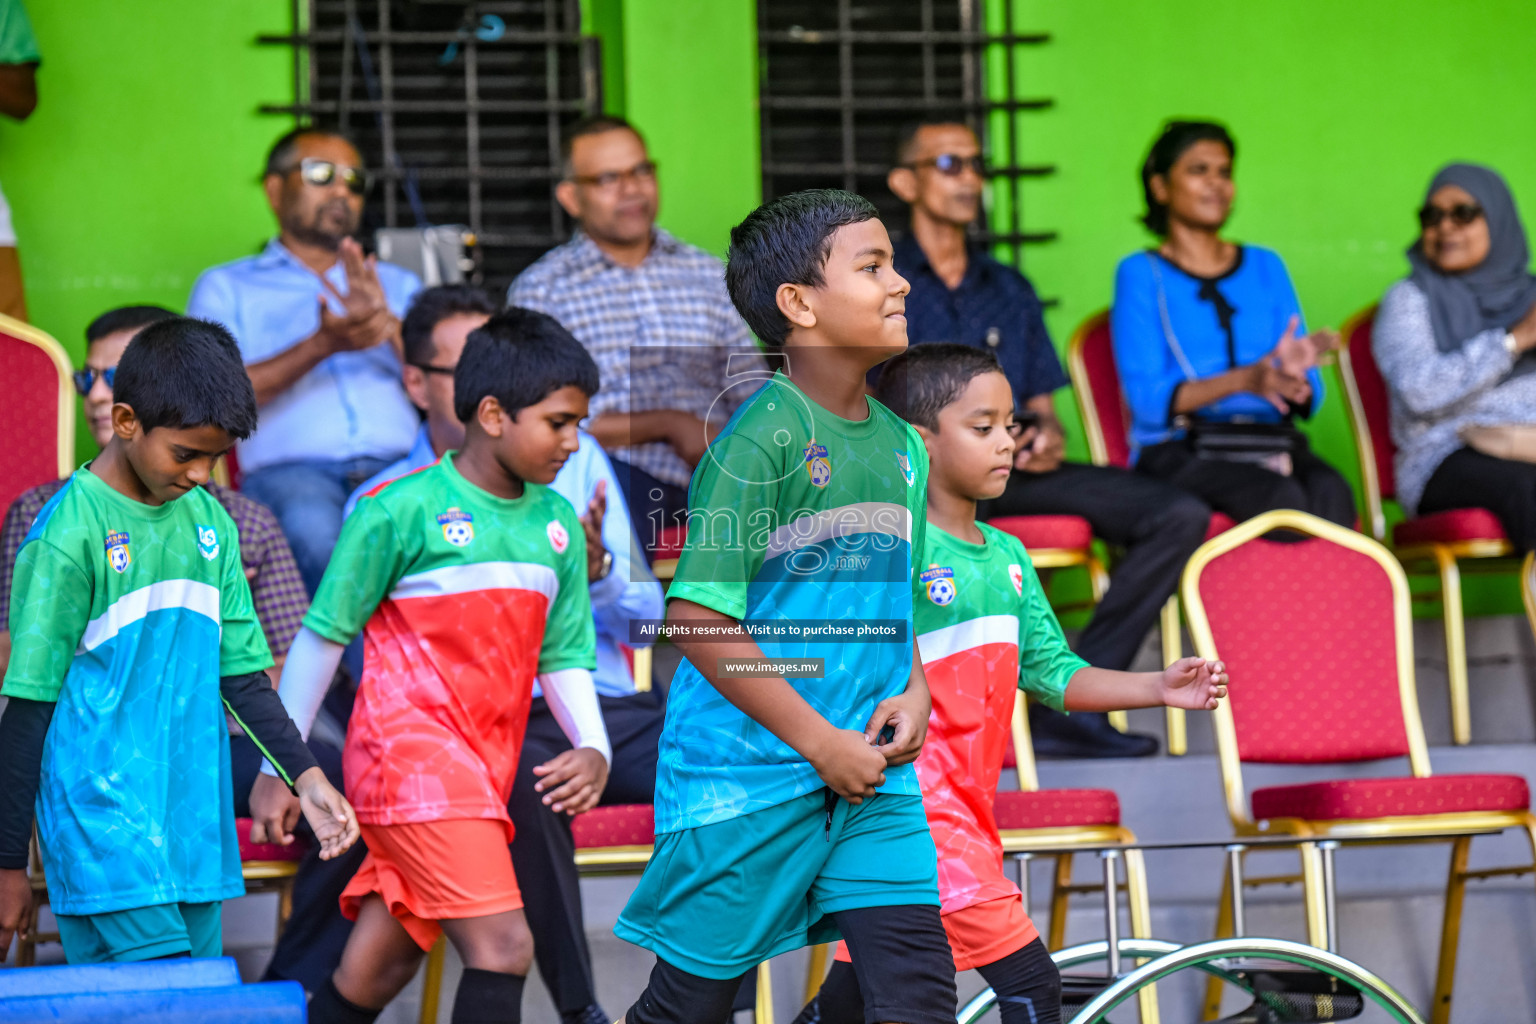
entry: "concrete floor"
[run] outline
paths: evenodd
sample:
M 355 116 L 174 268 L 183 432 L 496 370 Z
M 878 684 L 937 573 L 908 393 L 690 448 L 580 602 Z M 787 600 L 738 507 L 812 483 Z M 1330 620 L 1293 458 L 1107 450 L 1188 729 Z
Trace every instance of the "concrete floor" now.
M 1437 621 L 1416 623 L 1420 701 L 1436 773 L 1505 772 L 1536 780 L 1536 649 L 1523 618 L 1473 619 L 1468 626 L 1472 664 L 1474 744 L 1464 748 L 1450 748 L 1442 639 Z M 1444 845 L 1362 847 L 1338 854 L 1341 952 L 1381 975 L 1421 1008 L 1427 1004 L 1432 988 L 1448 851 Z M 1229 836 L 1208 716 L 1190 716 L 1190 756 L 1136 761 L 1046 762 L 1039 767 L 1044 787 L 1113 787 L 1119 794 L 1126 824 L 1146 841 Z M 1454 1020 L 1467 1023 L 1536 1021 L 1536 880 L 1529 875 L 1471 884 L 1466 901 Z M 1147 856 L 1156 936 L 1188 943 L 1211 935 L 1223 868 L 1221 851 L 1150 851 Z M 653 961 L 649 955 L 612 937 L 611 927 L 634 885 L 631 878 L 590 878 L 583 882 L 587 926 L 602 1004 L 616 1017 L 643 987 Z M 270 952 L 275 897 L 261 896 L 237 900 L 226 907 L 226 945 L 248 978 L 258 976 Z M 1259 891 L 1249 902 L 1249 934 L 1304 938 L 1298 890 L 1291 887 Z M 1345 769 L 1258 765 L 1245 770 L 1249 786 L 1349 775 L 1406 775 L 1406 765 L 1388 762 Z M 805 981 L 804 952 L 773 961 L 776 1019 L 787 1023 L 799 1009 Z M 1198 1020 L 1199 978 L 1181 975 L 1159 986 L 1164 1022 Z M 1509 834 L 1475 841 L 1473 865 L 1513 864 L 1531 856 L 1521 837 Z M 1103 933 L 1102 903 L 1081 897 L 1069 915 L 1068 942 L 1101 938 Z M 524 999 L 524 1020 L 534 1024 L 555 1024 L 559 1020 L 534 972 Z M 419 978 L 380 1018 L 388 1024 L 408 1024 L 419 1019 Z M 1273 852 L 1251 862 L 1250 871 L 1294 871 L 1295 856 Z M 1034 914 L 1044 923 L 1048 864 L 1033 867 Z M 448 1020 L 459 966 L 451 952 L 439 1021 Z M 1132 727 L 1162 734 L 1161 712 L 1132 712 Z M 1076 865 L 1081 878 L 1094 877 L 1098 864 L 1086 856 Z M 961 976 L 962 1000 L 981 988 L 980 979 Z M 1150 640 L 1139 667 L 1152 667 L 1157 656 Z M 1360 1021 L 1386 1021 L 1385 1014 L 1369 1009 Z M 1114 1020 L 1134 1020 L 1135 1011 L 1121 1010 Z M 58 946 L 39 952 L 57 960 Z

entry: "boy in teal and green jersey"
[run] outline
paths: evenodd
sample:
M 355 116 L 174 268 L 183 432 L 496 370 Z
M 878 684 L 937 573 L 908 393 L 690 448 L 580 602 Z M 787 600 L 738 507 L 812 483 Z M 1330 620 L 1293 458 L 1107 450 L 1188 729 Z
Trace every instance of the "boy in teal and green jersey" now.
M 1016 423 L 1011 385 L 990 351 L 941 343 L 920 345 L 886 363 L 875 393 L 920 432 L 934 468 L 927 485 L 927 532 L 913 584 L 915 637 L 933 702 L 927 739 L 916 765 L 928 820 L 938 852 L 942 918 L 958 971 L 976 969 L 995 991 L 1002 1024 L 1061 1024 L 1061 978 L 1024 907 L 1020 891 L 1003 872 L 1003 851 L 993 807 L 1019 689 L 1058 710 L 1094 712 L 1161 705 L 1210 710 L 1225 693 L 1224 667 L 1201 658 L 1181 659 L 1162 672 L 1130 673 L 1091 667 L 1069 649 L 1022 543 L 976 518 L 977 501 L 996 497 L 1008 481 L 1017 446 L 1032 440 Z M 828 979 L 795 1024 L 863 1024 L 876 993 L 863 988 L 856 950 L 840 949 Z
M 256 426 L 255 396 L 233 339 L 218 325 L 176 317 L 147 326 L 127 347 L 116 370 L 111 441 L 41 509 L 19 552 L 10 607 L 12 650 L 2 689 L 8 699 L 0 732 L 0 950 L 25 923 L 31 897 L 25 862 L 35 807 L 49 896 L 69 962 L 220 955 L 220 902 L 244 893 L 232 803 L 226 710 L 244 728 L 298 796 L 328 859 L 354 843 L 359 829 L 349 804 L 327 781 L 290 721 L 264 671 L 273 662 L 254 614 L 234 522 L 203 488 L 218 458 Z
M 864 392 L 869 369 L 906 348 L 905 281 L 892 268 L 890 240 L 871 203 L 847 192 L 819 190 L 785 196 L 758 209 L 733 230 L 726 279 L 736 307 L 785 369 L 761 380 L 712 444 L 691 481 L 688 539 L 669 593 L 668 630 L 685 658 L 672 683 L 658 763 L 655 852 L 615 931 L 654 952 L 659 959 L 645 991 L 627 1014 L 628 1024 L 719 1024 L 727 1019 L 739 979 L 764 959 L 841 934 L 850 943 L 875 1023 L 950 1024 L 956 1011 L 953 966 L 940 918 L 935 855 L 913 766 L 925 734 L 930 702 L 911 634 L 913 552 L 922 550 L 927 459 L 917 432 Z

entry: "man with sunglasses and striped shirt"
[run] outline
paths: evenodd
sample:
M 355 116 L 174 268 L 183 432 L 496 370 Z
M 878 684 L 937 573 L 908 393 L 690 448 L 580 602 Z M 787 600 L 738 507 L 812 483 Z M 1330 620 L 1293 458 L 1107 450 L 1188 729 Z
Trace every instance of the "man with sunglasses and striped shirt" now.
M 368 184 L 359 152 L 347 138 L 333 132 L 301 127 L 278 138 L 268 155 L 262 187 L 280 230 L 259 254 L 206 270 L 194 284 L 187 315 L 223 323 L 240 345 L 261 409 L 260 428 L 237 448 L 244 491 L 273 508 L 290 543 L 310 595 L 317 587 L 341 528 L 343 506 L 353 489 L 410 449 L 418 420 L 401 384 L 400 318 L 421 283 L 411 271 L 365 256 L 356 238 Z

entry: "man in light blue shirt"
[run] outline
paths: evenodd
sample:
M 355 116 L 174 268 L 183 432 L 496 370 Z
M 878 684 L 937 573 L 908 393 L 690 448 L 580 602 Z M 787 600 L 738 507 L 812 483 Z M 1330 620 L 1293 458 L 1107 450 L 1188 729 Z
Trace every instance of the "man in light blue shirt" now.
M 268 155 L 263 188 L 281 229 L 260 254 L 209 269 L 198 278 L 188 302 L 188 315 L 220 322 L 237 338 L 260 404 L 260 426 L 238 449 L 243 491 L 270 507 L 279 518 L 311 597 L 319 583 L 341 528 L 343 504 L 358 484 L 410 449 L 418 418 L 401 385 L 400 316 L 421 283 L 411 271 L 364 256 L 353 235 L 360 222 L 367 182 L 358 151 L 344 136 L 300 128 L 279 138 Z
M 638 692 L 625 648 L 647 646 L 649 641 L 630 641 L 633 620 L 659 621 L 663 614 L 662 588 L 647 569 L 615 471 L 597 441 L 583 430 L 579 447 L 557 474 L 551 487 L 575 506 L 586 530 L 589 582 L 598 656 L 593 678 L 613 752 L 603 804 L 651 804 L 664 706 L 657 691 Z M 571 746 L 536 687 L 509 809 L 517 837 L 511 848 L 542 977 L 565 1021 L 612 1021 L 597 1008 L 568 817 L 547 807 L 532 770 Z M 439 286 L 420 291 L 407 313 L 402 331 L 405 365 L 402 381 L 411 401 L 426 415 L 410 453 L 363 484 L 347 503 L 348 515 L 360 498 L 392 480 L 435 462 L 444 452 L 461 447 L 465 428 L 454 413 L 453 373 L 469 333 L 488 319 L 495 307 L 483 292 L 466 286 Z

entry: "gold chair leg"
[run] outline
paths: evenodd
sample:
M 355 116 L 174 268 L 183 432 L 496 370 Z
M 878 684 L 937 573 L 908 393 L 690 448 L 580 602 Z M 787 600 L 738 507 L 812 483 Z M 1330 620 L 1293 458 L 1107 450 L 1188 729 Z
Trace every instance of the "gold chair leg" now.
M 754 1024 L 774 1024 L 774 1017 L 772 983 L 770 962 L 765 961 L 757 968 L 757 986 L 754 1010 Z
M 1522 598 L 1528 622 L 1534 634 L 1536 634 L 1536 551 L 1527 553 L 1522 563 L 1520 573 Z
M 1449 1024 L 1459 945 L 1459 934 L 1464 900 L 1466 879 L 1465 875 L 1470 847 L 1471 837 L 1461 837 L 1453 841 L 1447 886 L 1435 988 L 1429 1024 Z
M 1298 848 L 1301 861 L 1303 893 L 1307 931 L 1309 944 L 1322 949 L 1327 949 L 1326 900 L 1323 881 L 1322 855 L 1315 844 L 1307 843 Z
M 633 673 L 637 692 L 647 692 L 652 689 L 653 657 L 653 648 L 649 646 L 635 648 L 633 652 Z
M 419 1024 L 436 1024 L 438 1014 L 446 952 L 446 937 L 439 936 L 427 958 L 420 1005 Z
M 1108 712 L 1107 716 L 1108 720 L 1112 727 L 1122 733 L 1128 732 L 1129 726 L 1128 715 L 1124 710 Z
M 278 892 L 278 907 L 274 942 L 280 940 L 283 931 L 292 913 L 294 878 L 290 877 L 281 881 Z
M 1101 602 L 1109 587 L 1109 576 L 1103 564 L 1096 556 L 1090 555 L 1087 560 L 1086 567 L 1089 575 L 1093 600 L 1095 605 Z
M 827 975 L 835 947 L 834 943 L 823 943 L 810 946 L 804 1002 L 809 1003 L 818 993 Z
M 1230 872 L 1224 869 L 1221 890 L 1217 906 L 1217 914 L 1213 937 L 1217 939 L 1230 937 L 1233 930 L 1233 925 L 1231 901 L 1232 881 Z M 1213 975 L 1207 978 L 1205 996 L 1201 1020 L 1206 1021 L 1216 1020 L 1220 1016 L 1224 985 L 1220 979 Z
M 1446 648 L 1447 672 L 1450 695 L 1453 742 L 1458 746 L 1470 743 L 1470 712 L 1464 616 L 1459 568 L 1453 553 L 1441 546 L 1435 546 L 1434 553 L 1440 580 Z
M 1173 594 L 1165 603 L 1161 613 L 1160 626 L 1163 662 L 1166 667 L 1182 657 L 1181 617 L 1178 594 Z M 1187 752 L 1187 716 L 1184 710 L 1170 707 L 1165 710 L 1166 726 L 1166 750 L 1172 756 L 1184 756 Z
M 1124 852 L 1125 863 L 1127 899 L 1129 904 L 1130 920 L 1130 931 L 1133 938 L 1152 938 L 1150 902 L 1144 858 L 1142 850 L 1128 850 Z M 1161 1024 L 1155 985 L 1147 985 L 1138 992 L 1138 999 L 1141 1024 Z
M 1055 858 L 1055 872 L 1052 886 L 1050 920 L 1047 943 L 1048 949 L 1054 951 L 1064 947 L 1069 903 L 1069 894 L 1067 890 L 1072 880 L 1072 854 L 1057 854 Z

